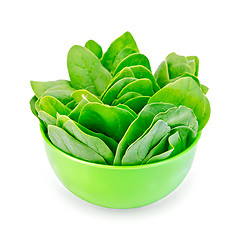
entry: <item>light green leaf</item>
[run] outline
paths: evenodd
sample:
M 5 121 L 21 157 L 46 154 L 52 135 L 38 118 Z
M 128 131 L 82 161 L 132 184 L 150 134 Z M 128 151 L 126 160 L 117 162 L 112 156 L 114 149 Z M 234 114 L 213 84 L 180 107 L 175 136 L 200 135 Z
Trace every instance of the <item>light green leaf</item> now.
M 79 117 L 82 109 L 87 103 L 91 102 L 95 102 L 102 103 L 102 101 L 100 100 L 95 96 L 86 90 L 76 90 L 76 91 L 72 93 L 72 98 L 75 99 L 73 100 L 79 104 L 73 109 L 69 115 L 70 118 L 78 122 Z
M 129 146 L 139 138 L 148 128 L 151 124 L 154 118 L 158 113 L 167 111 L 170 108 L 174 107 L 174 105 L 166 103 L 153 103 L 145 106 L 142 110 L 138 115 L 138 116 L 130 126 L 125 133 L 117 148 L 117 150 L 114 161 L 114 165 L 121 165 L 121 161 L 123 156 L 124 156 L 125 152 Z
M 135 53 L 133 54 L 132 54 L 123 59 L 118 65 L 116 69 L 115 68 L 114 76 L 123 69 L 123 68 L 128 67 L 134 66 L 141 65 L 145 67 L 151 71 L 151 69 L 150 64 L 148 58 L 144 55 L 139 53 Z
M 93 150 L 73 137 L 64 130 L 56 126 L 50 125 L 48 127 L 48 135 L 52 143 L 57 147 L 67 153 L 73 156 L 89 162 L 92 162 L 102 164 L 106 164 L 105 160 L 98 154 Z
M 204 127 L 207 121 L 204 117 L 205 105 L 206 99 L 205 101 L 205 96 L 202 91 L 200 87 L 198 85 L 192 78 L 188 77 L 183 77 L 174 82 L 167 85 L 156 93 L 150 98 L 148 103 L 161 102 L 171 103 L 177 106 L 183 105 L 192 109 L 197 118 L 199 125 L 199 132 Z
M 141 65 L 138 65 L 134 66 L 130 66 L 130 70 L 131 69 L 133 73 L 135 78 L 139 79 L 146 78 L 150 80 L 152 82 L 153 88 L 153 89 L 156 93 L 160 88 L 157 83 L 155 77 L 153 76 L 151 71 L 145 67 Z
M 97 56 L 97 58 L 101 59 L 103 52 L 101 47 L 98 43 L 93 40 L 90 40 L 86 42 L 85 47 L 88 49 Z
M 67 120 L 63 125 L 63 129 L 68 133 L 74 137 L 82 143 L 86 145 L 96 152 L 98 154 L 104 158 L 104 159 L 107 163 L 112 165 L 114 157 L 114 156 L 112 152 L 106 144 L 100 139 L 94 136 L 89 135 L 83 132 L 72 120 Z
M 42 110 L 49 114 L 55 118 L 57 117 L 57 113 L 61 114 L 62 115 L 68 115 L 71 111 L 72 110 L 68 108 L 60 102 L 60 101 L 53 97 L 49 96 L 45 96 L 39 100 L 39 106 L 38 104 L 39 110 Z M 37 105 L 38 100 L 36 103 L 36 107 Z
M 41 111 L 38 112 L 38 118 L 42 120 L 46 125 L 46 126 L 51 125 L 56 125 L 56 118 L 52 116 L 46 112 L 41 110 Z
M 104 55 L 101 61 L 102 65 L 110 72 L 112 72 L 114 71 L 114 67 L 113 65 L 116 58 L 121 51 L 126 48 L 130 48 L 137 52 L 139 51 L 135 41 L 133 37 L 130 32 L 126 32 L 118 38 L 112 42 L 110 46 Z
M 149 152 L 164 136 L 170 132 L 170 128 L 167 124 L 167 123 L 161 120 L 160 120 L 155 123 L 151 129 L 149 129 L 135 142 L 128 148 L 122 160 L 122 165 L 138 165 L 142 163 L 142 162 L 146 157 Z
M 135 78 L 133 73 L 131 69 L 127 67 L 122 70 L 115 76 L 114 77 L 110 82 L 109 84 L 102 95 L 101 95 L 100 99 L 103 99 L 108 90 L 116 83 L 120 80 L 124 78 Z
M 123 88 L 128 85 L 128 84 L 137 80 L 136 78 L 132 78 L 128 77 L 129 78 L 125 77 L 127 78 L 123 78 L 118 81 L 107 91 L 102 99 L 103 103 L 110 105 L 111 105 Z
M 74 91 L 70 83 L 70 81 L 66 80 L 58 80 L 54 81 L 49 81 L 45 82 L 35 81 L 30 81 L 31 86 L 37 98 L 40 98 L 45 92 L 51 88 L 55 88 L 56 89 L 60 88 L 61 90 L 61 87 L 66 89 L 67 91 L 72 90 Z
M 110 73 L 103 67 L 99 59 L 90 51 L 84 47 L 75 45 L 69 50 L 67 62 L 69 74 L 71 81 L 72 86 L 76 89 L 85 89 L 94 94 L 100 96 L 104 91 L 112 77 Z
M 34 95 L 30 101 L 30 108 L 33 114 L 37 117 L 38 117 L 38 113 L 36 109 L 35 105 L 38 99 L 35 95 Z

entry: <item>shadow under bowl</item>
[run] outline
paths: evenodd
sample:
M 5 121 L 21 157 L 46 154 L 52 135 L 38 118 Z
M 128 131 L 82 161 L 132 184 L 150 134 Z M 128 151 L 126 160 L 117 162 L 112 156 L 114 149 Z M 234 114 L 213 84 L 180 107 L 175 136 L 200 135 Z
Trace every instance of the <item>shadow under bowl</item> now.
M 173 157 L 160 162 L 149 164 L 133 166 L 114 166 L 97 164 L 84 161 L 69 155 L 60 150 L 52 144 L 48 138 L 46 133 L 40 124 L 41 133 L 44 140 L 44 144 L 49 161 L 55 173 L 64 186 L 74 194 L 87 202 L 104 207 L 124 209 L 141 207 L 155 202 L 163 198 L 176 189 L 183 180 L 189 171 L 193 161 L 196 149 L 201 133 L 198 133 L 196 138 L 192 144 L 183 152 Z

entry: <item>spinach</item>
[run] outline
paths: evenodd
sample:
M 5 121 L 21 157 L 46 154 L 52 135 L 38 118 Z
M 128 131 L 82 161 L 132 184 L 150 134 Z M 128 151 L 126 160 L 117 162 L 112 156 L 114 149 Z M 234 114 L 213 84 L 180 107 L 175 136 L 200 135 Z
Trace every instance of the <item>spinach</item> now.
M 64 130 L 63 129 L 56 126 L 50 125 L 48 127 L 48 135 L 53 144 L 65 152 L 73 156 L 75 156 L 83 160 L 103 164 L 107 164 L 105 160 L 98 154 L 93 150 L 73 137 Z
M 46 112 L 42 110 L 41 109 L 38 113 L 38 118 L 42 120 L 45 124 L 46 126 L 51 125 L 56 125 L 56 123 L 57 119 L 51 115 Z
M 35 95 L 31 98 L 30 103 L 30 108 L 33 114 L 38 117 L 38 113 L 36 109 L 35 105 L 38 99 Z
M 169 54 L 166 58 L 159 66 L 156 71 L 154 75 L 159 86 L 163 87 L 170 83 L 175 81 L 175 79 L 185 73 L 189 73 L 193 75 L 198 76 L 199 61 L 197 57 L 196 56 L 192 56 L 186 57 L 178 55 L 177 54 L 173 52 L 173 53 Z
M 144 55 L 139 53 L 135 53 L 128 56 L 121 61 L 116 68 L 114 72 L 114 76 L 115 75 L 124 68 L 127 67 L 136 66 L 140 65 L 145 67 L 151 71 L 151 69 L 150 64 L 148 58 Z
M 148 103 L 158 102 L 162 102 L 171 103 L 177 106 L 183 105 L 192 109 L 197 117 L 199 125 L 199 130 L 202 130 L 206 124 L 210 116 L 210 109 L 209 102 L 196 82 L 190 77 L 182 77 L 174 82 L 167 85 L 160 90 L 156 93 L 149 99 Z
M 116 152 L 117 144 L 118 143 L 111 138 L 106 136 L 106 135 L 99 133 L 94 132 L 86 128 L 77 122 L 76 122 L 68 117 L 69 116 L 63 115 L 58 114 L 56 124 L 58 127 L 62 128 L 65 123 L 69 120 L 72 120 L 75 125 L 83 132 L 88 135 L 95 137 L 102 140 L 111 150 L 114 154 Z
M 77 104 L 74 109 L 70 112 L 69 117 L 74 120 L 77 121 L 78 121 L 79 116 L 83 107 L 88 103 L 90 102 L 94 102 L 103 103 L 98 98 L 86 90 L 77 90 L 72 93 L 72 97 Z
M 118 81 L 107 91 L 102 99 L 102 101 L 106 104 L 111 105 L 112 103 L 117 97 L 122 89 L 123 88 L 128 85 L 128 84 L 137 80 L 136 78 L 128 77 L 129 78 L 125 77 L 127 78 L 123 78 Z
M 39 99 L 39 104 L 38 106 L 39 110 L 43 110 L 44 111 L 53 117 L 57 118 L 57 113 L 64 115 L 68 115 L 71 111 L 71 109 L 70 109 L 60 102 L 60 101 L 53 97 L 49 96 L 44 96 L 43 98 Z M 37 105 L 37 102 L 36 103 Z
M 155 146 L 165 135 L 169 133 L 170 129 L 170 128 L 165 121 L 159 120 L 152 127 L 149 131 L 142 136 L 128 149 L 123 157 L 122 161 L 122 165 L 135 165 L 140 164 L 144 160 L 151 148 Z
M 172 155 L 179 152 L 179 148 L 182 147 L 185 149 L 186 143 L 181 139 L 188 139 L 190 133 L 196 135 L 198 128 L 198 123 L 194 114 L 192 110 L 183 106 L 177 107 L 173 107 L 164 112 L 159 112 L 153 119 L 150 125 L 145 125 L 145 132 L 139 137 L 126 149 L 125 153 L 122 158 L 122 165 L 135 165 L 139 164 L 146 163 L 154 157 L 159 155 L 163 153 L 164 147 L 163 149 L 164 144 L 160 141 L 171 132 L 169 131 L 175 131 L 176 128 L 181 127 L 181 128 L 186 127 L 190 132 L 186 131 L 182 133 L 183 137 L 182 138 L 178 137 L 175 144 L 171 148 L 173 153 L 171 153 Z M 145 116 L 150 119 L 148 115 L 142 115 Z
M 151 124 L 153 119 L 158 113 L 167 111 L 170 108 L 175 106 L 171 104 L 161 103 L 152 103 L 154 104 L 149 104 L 144 107 L 142 111 L 138 114 L 138 116 L 130 126 L 124 135 L 121 141 L 119 142 L 114 161 L 114 165 L 121 165 L 121 162 L 124 155 L 128 147 L 140 137 L 147 129 Z
M 102 48 L 101 47 L 98 43 L 93 40 L 90 40 L 86 42 L 85 47 L 91 51 L 93 53 L 94 53 L 100 60 L 103 54 Z
M 160 89 L 156 81 L 155 77 L 154 77 L 149 69 L 141 65 L 136 65 L 134 66 L 130 66 L 130 68 L 135 78 L 139 79 L 144 78 L 145 78 L 149 79 L 152 83 L 154 92 L 156 92 Z
M 150 97 L 148 96 L 139 96 L 135 97 L 131 99 L 130 99 L 123 103 L 126 105 L 130 108 L 136 113 L 138 114 L 143 108 L 147 103 Z
M 99 59 L 90 51 L 86 48 L 81 46 L 75 45 L 69 50 L 67 60 L 67 64 L 70 78 L 72 86 L 76 89 L 85 89 L 94 94 L 100 96 L 103 92 L 111 79 L 111 75 L 102 65 Z
M 149 164 L 165 160 L 182 152 L 192 144 L 198 132 L 203 130 L 209 119 L 211 108 L 207 97 L 208 87 L 200 83 L 198 76 L 199 68 L 199 59 L 195 56 L 181 56 L 174 53 L 169 54 L 159 66 L 153 76 L 148 58 L 140 52 L 133 37 L 128 31 L 113 41 L 104 54 L 100 45 L 93 40 L 87 41 L 84 46 L 75 45 L 68 51 L 67 64 L 70 80 L 62 80 L 42 82 L 36 81 L 30 81 L 34 95 L 30 101 L 30 107 L 32 112 L 39 120 L 51 142 L 59 149 L 79 159 L 100 164 L 117 165 L 134 165 Z
M 113 162 L 114 156 L 112 152 L 106 144 L 100 139 L 94 136 L 89 135 L 83 132 L 72 120 L 69 120 L 64 123 L 62 128 L 68 133 L 78 140 L 82 143 L 86 145 L 92 149 L 97 153 L 104 158 L 104 159 L 108 164 L 112 164 Z
M 134 119 L 133 115 L 128 111 L 124 109 L 113 106 L 109 106 L 97 103 L 87 103 L 83 108 L 80 115 L 79 119 L 79 123 L 89 129 L 96 132 L 102 133 L 109 137 L 113 138 L 117 142 L 119 142 L 123 136 L 125 132 Z
M 113 68 L 116 72 L 116 69 L 118 66 L 122 61 L 123 60 L 130 55 L 134 53 L 136 53 L 136 51 L 134 49 L 130 48 L 125 48 L 121 50 L 114 60 L 113 64 Z M 113 74 L 114 74 L 114 72 L 110 72 Z
M 112 104 L 113 105 L 123 104 L 127 101 L 136 97 L 140 96 L 142 95 L 136 92 L 128 92 L 126 93 L 122 96 L 117 99 L 114 100 Z
M 112 78 L 105 90 L 101 96 L 100 99 L 102 99 L 106 96 L 105 95 L 108 91 L 115 83 L 124 78 L 130 77 L 131 78 L 135 78 L 133 73 L 130 68 L 124 68 L 124 69 L 114 76 L 114 78 Z
M 30 82 L 33 90 L 37 98 L 40 98 L 46 96 L 52 96 L 56 98 L 64 104 L 66 104 L 70 102 L 71 100 L 71 95 L 74 90 L 75 92 L 75 90 L 71 85 L 70 81 L 64 80 L 59 80 L 55 81 L 41 82 L 36 81 L 32 81 Z
M 110 46 L 106 52 L 103 56 L 101 62 L 104 67 L 111 73 L 113 74 L 114 73 L 116 64 L 114 63 L 116 59 L 117 63 L 120 61 L 117 59 L 121 59 L 123 58 L 118 55 L 126 57 L 126 52 L 126 51 L 131 52 L 128 50 L 123 50 L 125 49 L 129 49 L 129 48 L 136 52 L 138 52 L 139 51 L 136 43 L 133 37 L 130 32 L 126 32 L 118 38 L 113 42 L 112 42 Z M 124 55 L 123 53 L 122 50 L 123 51 L 125 51 Z
M 134 118 L 137 118 L 137 114 L 130 108 L 126 105 L 124 104 L 118 104 L 117 107 L 120 108 L 121 108 L 128 111 Z

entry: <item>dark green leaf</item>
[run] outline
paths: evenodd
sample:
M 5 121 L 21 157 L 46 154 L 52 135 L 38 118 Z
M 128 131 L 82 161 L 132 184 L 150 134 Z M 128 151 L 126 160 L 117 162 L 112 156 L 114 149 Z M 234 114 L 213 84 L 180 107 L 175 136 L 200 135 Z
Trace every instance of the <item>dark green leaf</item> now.
M 127 129 L 134 119 L 134 117 L 127 110 L 123 109 L 113 106 L 109 106 L 97 103 L 88 103 L 83 108 L 79 118 L 79 123 L 89 129 L 96 132 L 102 133 L 112 138 L 116 141 L 119 142 L 123 136 Z

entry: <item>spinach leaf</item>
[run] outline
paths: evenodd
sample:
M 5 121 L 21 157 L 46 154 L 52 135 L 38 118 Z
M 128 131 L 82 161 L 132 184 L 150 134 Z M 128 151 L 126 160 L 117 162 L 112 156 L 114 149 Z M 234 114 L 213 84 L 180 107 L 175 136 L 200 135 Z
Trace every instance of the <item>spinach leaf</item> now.
M 123 156 L 124 156 L 125 152 L 129 146 L 139 138 L 148 128 L 151 124 L 154 118 L 158 113 L 167 111 L 170 107 L 171 108 L 175 106 L 173 104 L 163 103 L 153 103 L 145 106 L 142 110 L 138 115 L 138 116 L 132 123 L 125 133 L 122 139 L 119 143 L 117 149 L 114 161 L 114 165 L 121 165 L 121 161 Z
M 88 49 L 97 56 L 97 58 L 101 59 L 101 58 L 103 54 L 102 48 L 101 47 L 98 43 L 93 40 L 90 40 L 86 42 L 85 47 Z
M 76 122 L 72 120 L 75 125 L 83 132 L 86 134 L 93 136 L 102 140 L 111 150 L 114 154 L 116 152 L 117 144 L 117 142 L 111 138 L 106 136 L 106 135 L 99 133 L 94 132 L 88 129 L 77 122 Z M 62 128 L 64 124 L 65 123 L 69 120 L 71 120 L 68 116 L 64 115 L 59 115 L 58 113 L 57 120 L 57 126 L 61 128 Z
M 91 102 L 97 102 L 102 103 L 101 100 L 94 95 L 88 91 L 84 89 L 80 89 L 82 90 L 77 90 L 72 93 L 72 95 L 71 95 L 75 102 L 79 103 L 80 102 L 84 99 L 86 99 Z
M 207 106 L 208 101 L 207 100 L 201 89 L 198 85 L 192 78 L 188 77 L 183 77 L 170 84 L 167 85 L 156 93 L 149 99 L 148 103 L 158 102 L 162 102 L 171 103 L 177 106 L 183 105 L 192 109 L 197 118 L 199 125 L 199 131 L 203 129 L 207 122 L 209 118 L 210 113 L 209 112 L 210 106 Z M 205 112 L 205 107 L 206 109 L 206 115 Z
M 122 165 L 136 165 L 140 164 L 144 160 L 148 153 L 164 136 L 170 132 L 170 128 L 167 124 L 167 123 L 161 120 L 158 120 L 150 130 L 147 130 L 147 133 L 146 133 L 139 139 L 127 149 L 126 153 L 123 157 L 122 161 Z
M 45 124 L 46 126 L 51 125 L 56 125 L 56 118 L 44 111 L 40 110 L 38 113 L 38 118 L 42 120 Z
M 78 103 L 77 103 L 73 100 L 70 101 L 70 102 L 66 104 L 66 107 L 70 108 L 72 110 L 76 107 Z
M 200 86 L 203 93 L 206 95 L 209 89 L 208 87 L 202 84 Z
M 138 96 L 136 97 L 135 97 L 131 99 L 130 99 L 123 104 L 127 105 L 130 108 L 136 113 L 138 114 L 144 107 L 148 102 L 150 98 L 149 96 Z
M 158 121 L 161 120 L 165 121 L 171 128 L 174 128 L 180 125 L 181 126 L 186 126 L 190 128 L 196 133 L 197 133 L 198 129 L 198 122 L 194 113 L 192 110 L 184 106 L 179 106 L 181 107 L 174 107 L 169 109 L 165 112 L 161 112 L 156 115 L 153 120 L 153 123 Z
M 132 115 L 129 111 L 113 106 L 109 106 L 97 103 L 87 103 L 83 108 L 80 115 L 79 119 L 79 123 L 89 129 L 96 132 L 102 133 L 112 138 L 117 142 L 119 142 L 123 136 L 127 129 L 134 119 Z
M 49 96 L 45 96 L 39 100 L 39 109 L 44 111 L 49 114 L 55 118 L 57 117 L 57 113 L 64 115 L 68 115 L 71 111 L 71 109 L 70 109 L 61 103 L 60 101 L 53 97 Z
M 100 99 L 103 99 L 108 90 L 116 83 L 120 80 L 124 78 L 129 78 L 127 77 L 134 78 L 135 78 L 133 73 L 131 69 L 127 67 L 122 70 L 113 78 L 112 79 L 109 83 L 109 84 L 101 96 Z
M 61 128 L 62 128 L 65 122 L 69 120 L 71 120 L 68 116 L 64 115 L 59 115 L 61 114 L 57 113 L 57 118 L 56 125 Z
M 136 92 L 128 92 L 119 98 L 114 100 L 112 104 L 113 105 L 123 104 L 127 101 L 131 99 L 142 95 Z
M 199 61 L 197 57 L 196 56 L 192 56 L 186 57 L 178 55 L 177 54 L 173 52 L 173 53 L 169 54 L 165 60 L 160 64 L 154 75 L 158 84 L 161 88 L 172 82 L 176 80 L 175 78 L 179 77 L 185 73 L 188 73 L 196 76 L 198 75 Z
M 78 90 L 72 93 L 72 97 L 74 100 L 74 101 L 78 103 L 76 107 L 73 109 L 69 115 L 70 118 L 76 121 L 78 121 L 79 117 L 80 114 L 82 109 L 87 103 L 91 102 L 95 102 L 102 103 L 98 98 L 86 90 Z
M 106 104 L 112 105 L 116 105 L 120 103 L 123 103 L 133 109 L 137 113 L 146 105 L 149 98 L 144 96 L 152 96 L 154 93 L 152 83 L 149 79 L 143 79 L 127 78 L 123 78 L 118 81 L 107 91 L 102 100 Z
M 123 96 L 125 94 L 129 92 L 135 92 L 141 94 L 143 96 L 152 96 L 154 93 L 152 86 L 152 84 L 150 80 L 148 79 L 139 79 L 137 80 L 132 82 L 127 85 L 123 88 L 117 96 L 117 98 L 119 98 Z
M 155 77 L 153 76 L 151 71 L 147 68 L 141 65 L 137 65 L 135 66 L 130 66 L 131 71 L 132 71 L 135 78 L 139 79 L 146 78 L 150 80 L 152 82 L 153 88 L 153 89 L 156 93 L 160 88 L 157 83 Z
M 125 154 L 122 159 L 122 165 L 134 165 L 146 163 L 150 158 L 154 157 L 154 154 L 160 154 L 164 153 L 159 151 L 164 149 L 165 144 L 161 139 L 174 130 L 175 132 L 180 130 L 184 133 L 181 133 L 181 139 L 178 135 L 179 140 L 174 145 L 174 147 L 170 146 L 168 150 L 172 149 L 171 156 L 178 153 L 183 150 L 188 146 L 187 142 L 189 135 L 189 130 L 193 134 L 195 139 L 197 131 L 197 124 L 196 116 L 194 115 L 192 110 L 183 106 L 178 107 L 180 108 L 174 107 L 169 109 L 165 112 L 161 112 L 156 115 L 153 120 L 151 124 L 141 137 L 140 137 L 133 143 L 127 149 Z M 167 128 L 167 133 L 163 130 Z
M 142 163 L 143 164 L 147 164 L 161 161 L 168 158 L 172 157 L 185 150 L 193 141 L 196 136 L 196 133 L 190 128 L 186 126 L 180 126 L 171 130 L 171 134 L 165 136 L 159 143 L 159 144 L 154 147 L 149 153 Z
M 90 51 L 85 47 L 74 45 L 69 51 L 67 61 L 68 68 L 69 74 L 71 81 L 72 86 L 76 89 L 85 89 L 94 94 L 100 96 L 104 91 L 112 77 L 110 73 L 103 67 L 99 59 Z
M 136 51 L 134 49 L 130 48 L 125 48 L 121 50 L 114 60 L 113 65 L 113 69 L 110 73 L 113 75 L 115 70 L 121 61 L 128 56 L 134 53 L 136 53 Z
M 169 134 L 167 134 L 152 148 L 144 159 L 141 163 L 142 164 L 151 163 L 155 161 L 153 160 L 157 158 L 155 157 L 158 157 L 158 161 L 162 159 L 163 157 L 165 158 L 169 157 L 173 149 L 169 149 L 169 139 L 171 135 L 170 136 L 170 132 Z
M 64 130 L 56 126 L 50 125 L 48 127 L 48 135 L 52 143 L 60 149 L 69 154 L 73 156 L 81 159 L 86 161 L 103 164 L 107 164 L 105 160 L 98 154 L 93 150 L 73 137 Z
M 102 99 L 103 103 L 111 105 L 123 88 L 128 85 L 128 84 L 137 80 L 136 78 L 128 77 L 124 78 L 123 78 L 118 81 L 107 91 Z
M 211 110 L 209 101 L 207 97 L 205 95 L 204 97 L 204 112 L 203 116 L 201 120 L 201 122 L 199 122 L 199 129 L 203 130 L 202 129 L 204 128 L 208 121 L 210 117 Z
M 130 108 L 126 105 L 122 104 L 118 104 L 117 107 L 120 108 L 121 108 L 128 111 L 134 118 L 137 118 L 137 114 Z
M 114 76 L 115 75 L 123 69 L 123 68 L 128 67 L 134 66 L 141 65 L 145 67 L 151 71 L 151 69 L 150 64 L 148 58 L 144 55 L 139 53 L 135 53 L 133 54 L 132 54 L 123 59 L 118 65 L 114 72 Z
M 71 97 L 72 92 L 76 90 L 71 86 L 70 81 L 64 80 L 59 80 L 55 81 L 43 82 L 31 81 L 31 85 L 33 90 L 34 91 L 37 98 L 41 98 L 45 96 L 52 96 L 56 98 L 64 104 L 66 104 L 72 100 Z
M 40 98 L 45 92 L 47 90 L 53 87 L 56 87 L 63 86 L 67 88 L 65 89 L 72 88 L 70 82 L 71 81 L 65 80 L 57 80 L 55 81 L 49 81 L 45 82 L 37 81 L 30 81 L 31 86 L 37 98 Z
M 186 58 L 188 59 L 188 63 L 190 63 L 192 61 L 193 62 L 195 67 L 195 71 L 194 75 L 197 76 L 198 76 L 199 68 L 199 60 L 197 56 L 187 56 Z
M 110 72 L 114 72 L 115 68 L 114 67 L 114 62 L 116 58 L 123 49 L 128 48 L 132 49 L 136 52 L 138 52 L 139 51 L 136 43 L 133 37 L 130 32 L 126 32 L 118 38 L 114 41 L 113 41 L 108 49 L 104 55 L 101 61 L 102 65 Z
M 31 98 L 30 103 L 30 108 L 32 112 L 35 116 L 38 116 L 38 113 L 36 109 L 35 105 L 38 99 L 35 95 Z
M 89 135 L 83 132 L 72 120 L 69 120 L 64 123 L 62 128 L 68 133 L 72 136 L 74 137 L 82 143 L 86 145 L 92 149 L 98 154 L 104 158 L 104 159 L 107 163 L 112 165 L 114 157 L 113 153 L 112 152 L 106 144 L 100 139 L 94 136 Z

